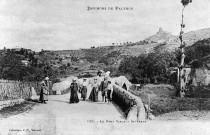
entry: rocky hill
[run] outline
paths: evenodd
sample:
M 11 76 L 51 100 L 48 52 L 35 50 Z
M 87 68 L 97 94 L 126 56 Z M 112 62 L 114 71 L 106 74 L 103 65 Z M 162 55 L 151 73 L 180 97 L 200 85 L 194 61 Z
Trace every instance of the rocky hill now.
M 160 27 L 158 32 L 154 35 L 151 36 L 146 39 L 146 41 L 150 42 L 148 43 L 154 42 L 158 43 L 170 41 L 170 40 L 175 38 L 176 36 L 170 34 L 170 33 L 165 31 Z
M 210 38 L 210 28 L 205 28 L 207 29 L 204 29 L 193 31 L 188 32 L 183 34 L 183 39 L 185 43 L 186 41 L 187 46 L 189 46 L 193 45 L 197 42 L 202 40 Z M 174 37 L 176 38 L 171 38 L 170 40 L 166 42 L 164 46 L 161 46 L 163 50 L 165 50 L 172 51 L 180 46 L 180 41 L 179 36 Z

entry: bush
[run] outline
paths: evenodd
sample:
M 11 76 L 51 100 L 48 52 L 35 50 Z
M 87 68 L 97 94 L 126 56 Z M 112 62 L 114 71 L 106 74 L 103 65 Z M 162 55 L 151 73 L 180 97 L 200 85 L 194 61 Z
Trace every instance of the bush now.
M 196 60 L 200 62 L 199 64 L 203 65 L 205 64 L 205 60 L 204 62 L 203 59 L 204 57 L 209 55 L 210 53 L 210 37 L 209 39 L 205 39 L 197 42 L 193 45 L 188 47 L 186 47 L 186 56 L 185 60 L 186 64 L 190 64 L 192 62 Z
M 106 66 L 102 69 L 105 71 L 110 71 L 110 76 L 112 77 L 116 77 L 121 75 L 123 74 L 120 74 L 117 67 L 113 66 Z
M 168 52 L 164 51 L 166 52 L 158 52 L 160 53 L 155 52 L 147 54 L 141 54 L 140 56 L 136 57 L 130 57 L 123 60 L 120 64 L 119 69 L 120 73 L 124 73 L 124 74 L 128 73 L 129 74 L 133 77 L 132 82 L 135 83 L 148 83 L 153 82 L 160 83 L 164 83 L 169 81 L 169 67 L 172 66 L 176 66 L 178 65 L 178 61 L 176 56 L 175 53 L 171 52 L 173 53 Z
M 113 60 L 114 62 L 113 57 L 115 60 L 117 56 L 118 57 L 121 53 L 118 51 L 113 51 L 109 53 L 102 57 L 99 61 L 99 63 L 105 63 L 103 64 L 108 65 L 113 64 Z

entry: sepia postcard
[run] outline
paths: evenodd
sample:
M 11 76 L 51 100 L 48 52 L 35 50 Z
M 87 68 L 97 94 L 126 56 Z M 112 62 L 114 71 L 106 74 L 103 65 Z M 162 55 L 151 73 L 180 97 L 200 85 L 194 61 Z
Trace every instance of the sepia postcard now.
M 0 0 L 0 135 L 129 135 L 210 135 L 210 15 L 210 0 L 91 0 Z

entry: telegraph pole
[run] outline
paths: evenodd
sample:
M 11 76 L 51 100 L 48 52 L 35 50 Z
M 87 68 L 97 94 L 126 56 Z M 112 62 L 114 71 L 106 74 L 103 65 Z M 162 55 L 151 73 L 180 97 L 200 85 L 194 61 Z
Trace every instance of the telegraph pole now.
M 184 73 L 183 68 L 184 70 L 184 65 L 185 53 L 184 55 L 185 51 L 185 48 L 186 44 L 183 40 L 183 36 L 184 32 L 183 29 L 185 28 L 184 19 L 184 10 L 187 5 L 193 1 L 191 0 L 181 0 L 182 6 L 183 4 L 182 14 L 181 29 L 180 33 L 179 38 L 181 42 L 179 49 L 180 47 L 181 51 L 181 59 L 180 66 L 179 66 L 177 74 L 178 74 L 178 78 L 177 78 L 179 83 L 180 95 L 182 98 L 181 92 L 185 93 L 184 92 L 185 88 L 185 82 L 183 77 L 182 77 Z

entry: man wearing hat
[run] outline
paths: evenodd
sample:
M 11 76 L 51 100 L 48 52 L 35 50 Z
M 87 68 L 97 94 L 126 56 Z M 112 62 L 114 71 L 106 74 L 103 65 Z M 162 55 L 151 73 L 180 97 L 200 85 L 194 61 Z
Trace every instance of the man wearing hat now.
M 100 90 L 102 94 L 103 102 L 106 102 L 105 95 L 106 95 L 106 91 L 108 84 L 108 78 L 106 75 L 104 78 L 104 82 L 103 80 L 100 85 Z
M 78 103 L 79 101 L 78 94 L 77 93 L 79 88 L 77 82 L 76 83 L 77 79 L 78 78 L 74 78 L 72 81 L 71 85 L 70 86 L 70 92 L 71 90 L 70 95 L 70 103 Z

